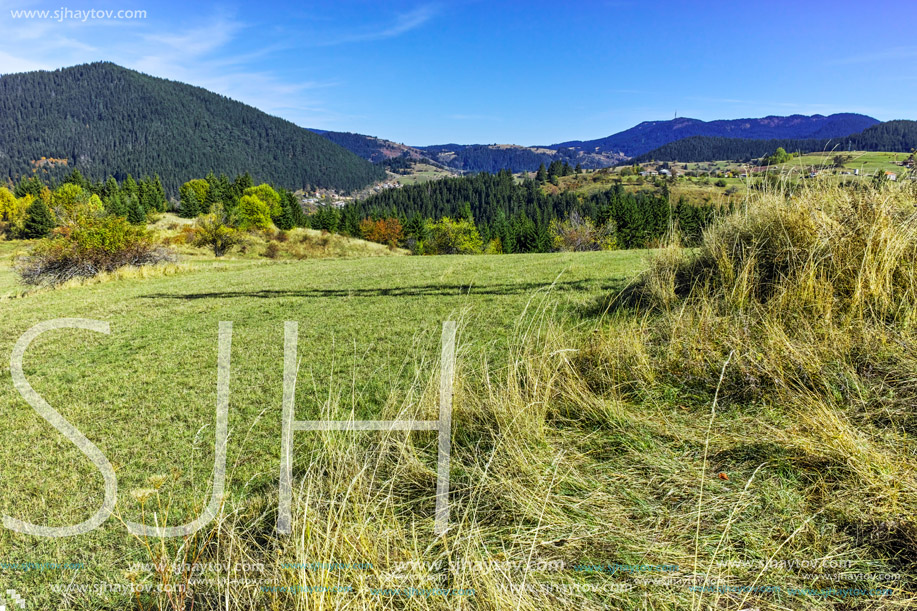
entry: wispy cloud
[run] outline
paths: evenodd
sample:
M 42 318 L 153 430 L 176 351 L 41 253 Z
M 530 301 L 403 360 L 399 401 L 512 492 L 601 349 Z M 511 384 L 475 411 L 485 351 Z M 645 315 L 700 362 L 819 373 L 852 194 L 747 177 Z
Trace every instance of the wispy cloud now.
M 398 15 L 390 22 L 362 29 L 358 32 L 345 33 L 337 36 L 332 36 L 326 39 L 317 39 L 311 42 L 317 46 L 329 46 L 394 38 L 419 28 L 436 16 L 440 10 L 437 4 L 427 4 Z
M 287 47 L 282 43 L 266 41 L 262 44 L 252 35 L 255 25 L 238 20 L 230 13 L 215 15 L 204 25 L 179 26 L 157 22 L 106 22 L 104 37 L 98 34 L 104 22 L 68 23 L 10 20 L 8 12 L 0 15 L 0 26 L 5 34 L 0 39 L 0 74 L 57 68 L 95 61 L 106 60 L 153 75 L 200 86 L 246 103 L 272 114 L 281 115 L 303 126 L 322 126 L 335 114 L 325 109 L 326 103 L 317 95 L 317 91 L 336 86 L 337 82 L 312 79 L 291 80 L 262 67 L 272 54 Z
M 339 80 L 310 77 L 307 64 L 293 70 L 296 75 L 277 70 L 273 59 L 278 53 L 301 52 L 311 47 L 391 39 L 421 28 L 439 13 L 440 5 L 428 2 L 373 25 L 354 29 L 352 24 L 324 23 L 317 35 L 305 37 L 287 32 L 284 36 L 264 36 L 265 24 L 238 19 L 234 12 L 225 10 L 212 11 L 204 18 L 183 25 L 173 20 L 157 20 L 151 11 L 150 19 L 139 21 L 116 21 L 60 22 L 43 20 L 12 20 L 9 12 L 10 2 L 0 0 L 0 74 L 57 68 L 95 61 L 106 60 L 153 75 L 200 86 L 309 127 L 339 128 L 347 117 L 336 111 L 324 92 L 342 84 Z M 13 8 L 20 9 L 33 4 L 32 0 L 17 0 Z

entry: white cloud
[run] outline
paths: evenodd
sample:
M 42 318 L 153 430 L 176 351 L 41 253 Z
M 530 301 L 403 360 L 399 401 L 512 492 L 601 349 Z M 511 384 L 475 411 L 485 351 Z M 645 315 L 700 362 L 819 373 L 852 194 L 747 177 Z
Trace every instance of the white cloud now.
M 397 15 L 392 22 L 364 29 L 358 32 L 342 34 L 328 38 L 324 40 L 317 39 L 312 42 L 315 46 L 328 46 L 393 38 L 419 28 L 433 18 L 439 11 L 439 6 L 432 4 L 420 6 L 408 12 Z

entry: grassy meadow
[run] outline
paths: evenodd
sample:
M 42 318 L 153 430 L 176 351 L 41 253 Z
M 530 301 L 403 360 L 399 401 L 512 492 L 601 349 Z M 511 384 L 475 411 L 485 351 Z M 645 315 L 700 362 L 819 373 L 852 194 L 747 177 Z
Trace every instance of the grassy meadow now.
M 139 522 L 144 511 L 131 492 L 149 488 L 150 477 L 167 477 L 173 524 L 192 520 L 206 491 L 212 470 L 218 322 L 234 322 L 229 455 L 229 505 L 257 500 L 276 510 L 276 480 L 279 467 L 280 409 L 284 320 L 299 320 L 301 365 L 296 418 L 306 419 L 330 410 L 331 418 L 377 418 L 406 404 L 412 411 L 436 413 L 417 393 L 418 385 L 435 376 L 440 324 L 447 319 L 461 321 L 460 351 L 463 367 L 470 371 L 505 361 L 515 332 L 528 321 L 527 312 L 558 310 L 577 318 L 645 265 L 645 252 L 463 257 L 392 257 L 275 261 L 240 258 L 215 264 L 202 255 L 181 273 L 160 277 L 124 278 L 26 295 L 3 301 L 2 351 L 9 354 L 20 333 L 40 321 L 64 316 L 110 321 L 111 337 L 61 330 L 38 339 L 26 358 L 26 373 L 36 390 L 100 447 L 118 470 L 120 516 Z M 4 408 L 3 446 L 2 513 L 35 522 L 59 525 L 81 521 L 96 510 L 101 477 L 79 451 L 50 427 L 16 394 L 7 367 L 0 374 L 0 399 Z M 4 562 L 83 563 L 86 568 L 77 575 L 77 582 L 122 582 L 130 564 L 143 561 L 148 552 L 114 518 L 96 532 L 70 540 L 42 540 L 1 531 L 0 554 Z M 411 464 L 413 478 L 397 483 L 417 493 L 415 520 L 420 531 L 429 531 L 433 489 L 426 480 L 435 467 L 435 448 L 432 462 Z M 5 575 L 35 600 L 55 601 L 46 583 L 69 580 L 74 574 L 32 573 Z M 298 433 L 295 466 L 301 478 L 323 443 Z M 436 442 L 434 433 L 414 433 L 411 437 L 423 451 Z M 363 433 L 341 442 L 374 444 L 373 434 Z M 5 266 L 0 277 L 10 285 L 13 273 Z M 381 482 L 373 494 L 386 492 Z
M 410 174 L 404 175 L 389 172 L 389 177 L 403 185 L 411 185 L 453 176 L 456 174 L 445 169 L 426 163 L 418 162 L 413 164 L 413 168 Z
M 109 321 L 111 335 L 57 330 L 37 339 L 25 357 L 25 371 L 34 389 L 101 448 L 114 466 L 120 483 L 116 515 L 92 534 L 51 541 L 0 530 L 0 576 L 36 608 L 107 609 L 833 609 L 909 609 L 917 605 L 917 326 L 917 198 L 911 184 L 852 191 L 816 184 L 792 195 L 758 191 L 747 207 L 709 229 L 700 248 L 660 250 L 489 256 L 266 258 L 254 251 L 217 263 L 198 252 L 175 274 L 122 277 L 11 296 L 0 302 L 0 353 L 9 354 L 17 338 L 33 324 L 56 317 L 80 317 Z M 0 370 L 0 398 L 5 424 L 0 441 L 0 513 L 41 524 L 64 525 L 86 520 L 102 502 L 102 479 L 91 463 L 21 400 L 6 369 Z M 293 535 L 276 534 L 283 365 L 283 321 L 299 321 L 297 419 L 437 418 L 439 331 L 443 320 L 459 321 L 452 449 L 450 530 L 440 537 L 432 533 L 437 440 L 434 432 L 295 432 Z M 193 520 L 209 497 L 216 393 L 218 322 L 233 321 L 227 488 L 220 514 L 204 530 L 184 539 L 160 540 L 128 535 L 121 520 L 174 525 Z M 13 272 L 0 267 L 0 287 L 15 287 Z M 17 245 L 0 244 L 4 263 Z M 55 563 L 46 570 L 28 569 L 29 563 Z
M 872 176 L 878 171 L 890 171 L 903 176 L 908 170 L 898 164 L 904 161 L 910 156 L 906 153 L 855 151 L 848 152 L 842 151 L 830 151 L 823 153 L 810 153 L 793 158 L 779 167 L 784 170 L 792 168 L 796 169 L 813 167 L 834 169 L 835 165 L 834 159 L 838 155 L 843 155 L 845 159 L 843 170 L 850 170 L 859 169 L 861 174 Z

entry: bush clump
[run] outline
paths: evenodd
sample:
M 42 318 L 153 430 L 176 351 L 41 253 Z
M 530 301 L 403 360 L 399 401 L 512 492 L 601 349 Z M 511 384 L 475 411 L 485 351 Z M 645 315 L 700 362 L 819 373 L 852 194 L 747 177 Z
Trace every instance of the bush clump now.
M 81 218 L 79 223 L 70 224 L 55 229 L 51 237 L 39 242 L 28 254 L 17 261 L 16 270 L 25 284 L 54 286 L 75 278 L 91 277 L 103 272 L 110 272 L 125 266 L 140 266 L 175 260 L 171 251 L 157 244 L 152 234 L 145 229 L 131 225 L 125 218 L 112 216 Z
M 917 289 L 917 214 L 913 195 L 906 189 L 855 190 L 822 188 L 803 191 L 791 198 L 775 194 L 759 197 L 747 211 L 735 212 L 706 231 L 700 248 L 693 252 L 675 248 L 655 260 L 650 271 L 642 277 L 630 292 L 655 305 L 667 306 L 681 299 L 697 299 L 732 310 L 762 307 L 774 313 L 805 314 L 807 318 L 842 316 L 888 321 L 911 315 Z

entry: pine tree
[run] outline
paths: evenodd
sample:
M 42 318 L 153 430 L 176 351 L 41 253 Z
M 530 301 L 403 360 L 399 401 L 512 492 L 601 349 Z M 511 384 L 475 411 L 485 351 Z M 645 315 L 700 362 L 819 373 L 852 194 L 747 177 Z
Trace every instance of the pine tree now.
M 289 209 L 291 218 L 294 227 L 303 227 L 307 225 L 308 221 L 298 197 L 294 193 L 287 191 L 283 191 L 282 196 L 284 205 Z
M 236 177 L 233 187 L 237 201 L 244 194 L 245 190 L 254 186 L 253 180 L 250 174 L 247 172 Z
M 146 223 L 146 214 L 140 202 L 137 198 L 131 198 L 129 201 L 127 213 L 127 219 L 131 224 L 138 225 Z
M 120 188 L 115 178 L 111 176 L 109 176 L 102 190 L 101 195 L 104 197 L 110 197 L 120 192 Z
M 32 239 L 45 238 L 55 226 L 54 220 L 48 207 L 44 201 L 39 198 L 32 202 L 26 210 L 26 217 L 21 234 L 22 238 Z
M 151 212 L 164 211 L 166 207 L 165 193 L 158 175 L 152 178 L 144 177 L 139 184 L 139 198 L 141 206 L 145 212 Z
M 294 218 L 293 217 L 294 213 L 287 198 L 282 193 L 281 198 L 281 214 L 273 220 L 278 229 L 286 231 L 293 229 L 295 226 Z
M 126 217 L 127 215 L 127 209 L 124 203 L 124 201 L 119 191 L 115 191 L 114 193 L 104 199 L 103 202 L 105 209 L 110 215 Z
M 127 177 L 121 186 L 121 193 L 126 197 L 139 197 L 139 192 L 138 187 L 136 182 L 129 173 Z
M 89 186 L 86 180 L 78 169 L 74 169 L 71 173 L 63 182 L 66 183 L 74 184 L 83 188 L 89 190 Z
M 33 176 L 29 178 L 23 177 L 17 185 L 14 191 L 15 196 L 18 198 L 24 197 L 26 195 L 31 195 L 36 198 L 40 197 L 41 193 L 44 188 L 44 185 L 38 177 Z
M 180 215 L 185 218 L 195 218 L 201 213 L 199 201 L 195 191 L 189 188 L 182 191 Z
M 535 179 L 537 183 L 542 184 L 546 182 L 547 178 L 547 173 L 546 168 L 544 163 L 542 162 L 537 171 Z

